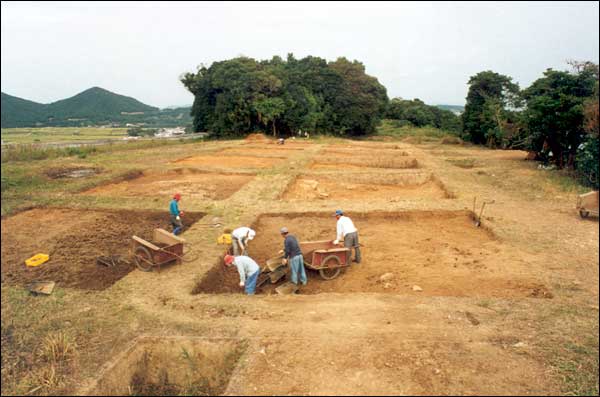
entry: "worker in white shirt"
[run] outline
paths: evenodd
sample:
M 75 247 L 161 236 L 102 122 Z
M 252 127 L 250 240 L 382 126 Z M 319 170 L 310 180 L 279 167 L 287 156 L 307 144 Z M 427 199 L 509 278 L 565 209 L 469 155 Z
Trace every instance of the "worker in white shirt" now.
M 361 262 L 361 256 L 358 237 L 358 232 L 355 226 L 352 221 L 349 217 L 345 216 L 342 210 L 336 210 L 335 215 L 337 222 L 337 235 L 336 240 L 332 241 L 335 245 L 339 244 L 341 239 L 343 238 L 344 246 L 350 249 L 350 256 L 353 247 L 355 251 L 355 257 L 353 261 L 358 264 Z
M 245 255 L 243 256 L 248 256 L 247 246 L 250 240 L 254 239 L 256 232 L 248 227 L 239 227 L 231 232 L 232 240 L 232 244 L 233 252 L 234 256 Z
M 257 279 L 260 273 L 260 269 L 257 263 L 249 257 L 245 256 L 241 256 L 235 257 L 227 254 L 224 258 L 225 265 L 228 266 L 235 265 L 240 276 L 240 280 L 239 287 L 245 287 L 246 294 L 250 295 L 254 295 L 256 287 Z

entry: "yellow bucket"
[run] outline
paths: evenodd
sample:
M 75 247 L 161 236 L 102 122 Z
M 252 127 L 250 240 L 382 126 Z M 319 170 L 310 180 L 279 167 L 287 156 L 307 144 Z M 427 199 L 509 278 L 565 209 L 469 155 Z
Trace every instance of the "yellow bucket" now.
M 217 243 L 220 244 L 227 245 L 232 243 L 232 238 L 231 234 L 223 234 L 217 238 Z
M 49 260 L 49 255 L 40 253 L 26 260 L 25 261 L 26 266 L 33 267 L 39 266 Z

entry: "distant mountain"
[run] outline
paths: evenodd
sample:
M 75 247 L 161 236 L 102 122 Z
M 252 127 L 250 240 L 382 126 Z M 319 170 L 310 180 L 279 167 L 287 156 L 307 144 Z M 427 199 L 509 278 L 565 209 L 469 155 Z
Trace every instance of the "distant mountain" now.
M 464 106 L 456 105 L 434 105 L 437 107 L 444 110 L 448 110 L 451 111 L 456 114 L 462 114 L 460 113 L 464 112 Z
M 146 116 L 160 114 L 160 109 L 145 104 L 133 98 L 117 94 L 98 87 L 93 87 L 69 98 L 48 104 L 41 104 L 2 93 L 1 122 L 1 128 L 44 126 L 77 126 L 84 125 L 123 124 L 134 119 L 138 122 Z M 150 118 L 156 123 L 161 117 Z M 174 119 L 170 124 L 175 123 Z
M 1 126 L 3 127 L 7 126 L 22 127 L 29 126 L 33 122 L 44 119 L 45 115 L 45 105 L 13 96 L 1 92 Z
M 50 117 L 62 119 L 75 118 L 96 118 L 104 116 L 119 115 L 122 113 L 127 113 L 146 112 L 160 110 L 157 108 L 144 104 L 133 98 L 113 93 L 104 89 L 97 87 L 93 87 L 69 98 L 52 103 L 47 106 L 47 110 Z

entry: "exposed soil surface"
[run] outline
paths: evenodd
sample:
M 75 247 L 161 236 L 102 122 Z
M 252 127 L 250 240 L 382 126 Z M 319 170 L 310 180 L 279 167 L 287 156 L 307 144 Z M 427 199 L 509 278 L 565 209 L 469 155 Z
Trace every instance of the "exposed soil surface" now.
M 413 158 L 386 156 L 388 157 L 379 157 L 375 156 L 369 157 L 354 157 L 344 156 L 340 157 L 326 156 L 321 156 L 309 167 L 312 169 L 333 169 L 342 171 L 345 170 L 351 170 L 361 168 L 403 169 L 411 169 L 420 168 L 417 160 Z
M 296 148 L 292 148 L 282 149 L 274 147 L 268 148 L 244 147 L 238 148 L 228 148 L 218 152 L 217 155 L 230 156 L 241 156 L 274 157 L 279 158 L 286 157 L 293 154 L 297 151 L 304 149 Z
M 37 280 L 51 280 L 56 282 L 57 286 L 96 290 L 105 289 L 133 270 L 135 265 L 119 261 L 115 267 L 108 267 L 96 264 L 96 258 L 100 256 L 121 256 L 129 261 L 128 253 L 132 234 L 148 240 L 152 238 L 153 229 L 158 227 L 170 230 L 169 217 L 167 212 L 157 211 L 112 211 L 97 210 L 93 211 L 66 209 L 33 209 L 2 220 L 2 232 L 1 271 L 2 283 L 23 284 Z M 45 253 L 51 256 L 49 261 L 37 267 L 27 267 L 23 261 L 38 253 Z M 200 213 L 185 213 L 184 224 L 190 225 L 200 219 L 204 214 Z
M 352 265 L 334 280 L 323 281 L 315 271 L 308 271 L 309 283 L 300 292 L 304 294 L 331 292 L 370 292 L 467 297 L 524 297 L 551 298 L 552 294 L 545 286 L 534 278 L 525 275 L 515 276 L 515 270 L 523 266 L 523 259 L 516 259 L 514 250 L 500 242 L 484 229 L 474 227 L 470 211 L 426 211 L 425 212 L 349 214 L 359 230 L 363 259 L 360 265 Z M 277 230 L 285 226 L 302 241 L 335 239 L 335 219 L 328 213 L 318 214 L 299 214 L 287 216 L 262 216 L 254 227 L 258 235 L 249 245 L 249 253 L 261 266 L 282 248 L 282 239 Z M 196 292 L 239 292 L 237 273 L 234 268 L 225 268 L 219 263 L 197 287 Z
M 279 158 L 253 157 L 249 156 L 194 156 L 176 160 L 175 163 L 188 166 L 197 166 L 213 168 L 240 169 L 268 168 L 274 165 L 281 163 L 283 159 Z
M 381 199 L 390 201 L 411 198 L 448 198 L 449 194 L 442 183 L 429 174 L 408 174 L 399 176 L 391 176 L 383 183 L 364 183 L 370 178 L 364 178 L 362 183 L 355 177 L 350 176 L 334 178 L 329 178 L 314 176 L 299 177 L 290 185 L 283 195 L 284 200 L 325 200 L 329 199 L 340 200 Z M 370 180 L 379 179 L 375 177 Z
M 136 197 L 141 196 L 158 196 L 169 197 L 178 191 L 185 198 L 221 200 L 227 198 L 237 191 L 255 177 L 253 175 L 243 174 L 203 173 L 190 169 L 180 169 L 162 173 L 145 173 L 140 177 L 133 179 L 101 186 L 86 191 L 82 194 L 90 195 Z

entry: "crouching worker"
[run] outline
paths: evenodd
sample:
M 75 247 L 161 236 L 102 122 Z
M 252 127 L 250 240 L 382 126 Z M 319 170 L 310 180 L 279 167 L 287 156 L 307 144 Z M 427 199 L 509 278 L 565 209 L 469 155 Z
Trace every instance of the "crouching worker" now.
M 233 264 L 235 265 L 240 276 L 240 287 L 245 287 L 246 294 L 254 296 L 258 277 L 260 273 L 260 269 L 258 265 L 254 260 L 247 256 L 238 256 L 226 255 L 224 258 L 225 265 L 229 267 Z
M 178 203 L 181 198 L 181 194 L 177 193 L 173 197 L 172 201 L 170 203 L 170 218 L 173 229 L 173 234 L 176 235 L 180 234 L 182 232 L 183 226 L 181 219 L 183 215 L 183 211 L 179 211 Z
M 306 276 L 302 253 L 298 242 L 295 236 L 289 234 L 287 227 L 283 227 L 279 230 L 284 240 L 284 249 L 279 252 L 284 255 L 284 263 L 289 263 L 291 274 L 291 283 L 298 285 L 298 277 L 300 277 L 300 281 L 303 285 L 307 285 L 307 276 Z

